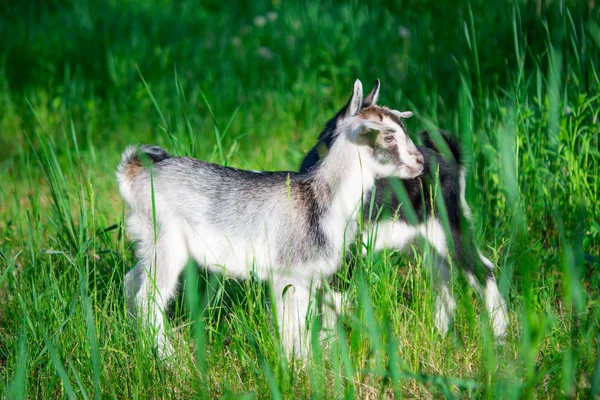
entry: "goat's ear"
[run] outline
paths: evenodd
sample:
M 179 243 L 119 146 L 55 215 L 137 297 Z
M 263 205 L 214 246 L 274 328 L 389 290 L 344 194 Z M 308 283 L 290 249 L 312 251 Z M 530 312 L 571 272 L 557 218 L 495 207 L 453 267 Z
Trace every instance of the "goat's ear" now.
M 380 81 L 378 78 L 375 82 L 374 86 L 370 93 L 366 96 L 363 102 L 362 107 L 367 107 L 373 105 L 375 105 L 378 101 L 379 97 L 380 85 Z
M 409 111 L 402 111 L 394 110 L 390 110 L 392 113 L 400 118 L 406 119 L 412 117 L 413 115 L 413 113 Z
M 343 118 L 347 118 L 352 117 L 356 115 L 360 109 L 363 101 L 363 90 L 361 81 L 357 79 L 354 84 L 354 87 L 352 96 L 347 104 L 343 113 Z

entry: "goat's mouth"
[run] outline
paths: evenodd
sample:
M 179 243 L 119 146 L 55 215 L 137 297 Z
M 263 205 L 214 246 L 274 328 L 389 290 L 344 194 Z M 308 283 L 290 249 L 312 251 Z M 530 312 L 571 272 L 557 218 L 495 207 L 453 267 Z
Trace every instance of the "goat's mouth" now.
M 419 154 L 419 156 L 414 159 L 414 162 L 409 165 L 407 165 L 407 167 L 414 175 L 414 177 L 417 177 L 421 175 L 424 171 L 424 160 L 423 156 Z
M 424 167 L 421 165 L 417 166 L 419 167 L 413 167 L 412 169 L 413 173 L 414 171 L 415 177 L 417 177 L 423 174 L 424 170 Z
M 401 169 L 403 173 L 402 174 L 404 179 L 410 179 L 415 178 L 423 174 L 424 170 L 424 168 L 423 164 L 414 163 L 416 164 L 409 165 L 405 164 L 402 169 Z

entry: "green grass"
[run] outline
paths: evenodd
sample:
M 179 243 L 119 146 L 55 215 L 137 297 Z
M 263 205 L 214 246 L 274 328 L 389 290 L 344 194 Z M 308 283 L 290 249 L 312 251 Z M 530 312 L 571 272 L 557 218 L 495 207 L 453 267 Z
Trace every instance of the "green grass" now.
M 11 398 L 188 398 L 341 398 L 436 397 L 537 398 L 560 397 L 594 398 L 600 395 L 600 149 L 600 8 L 593 2 L 396 2 L 297 4 L 276 1 L 237 3 L 143 0 L 23 2 L 8 0 L 0 4 L 0 341 L 0 396 Z M 470 159 L 467 197 L 475 216 L 476 242 L 496 264 L 500 290 L 508 297 L 511 323 L 505 344 L 494 343 L 481 302 L 460 278 L 454 285 L 459 305 L 454 329 L 445 337 L 433 329 L 433 298 L 428 254 L 409 257 L 390 250 L 358 260 L 358 271 L 350 281 L 348 308 L 325 349 L 318 340 L 318 322 L 312 333 L 314 350 L 307 363 L 289 362 L 281 352 L 269 307 L 269 290 L 255 282 L 238 282 L 188 267 L 181 282 L 181 294 L 169 310 L 170 336 L 177 351 L 177 363 L 160 363 L 149 336 L 128 319 L 122 289 L 123 275 L 135 264 L 132 247 L 122 227 L 126 211 L 113 175 L 122 150 L 131 142 L 157 143 L 173 152 L 246 169 L 295 170 L 323 126 L 346 100 L 357 76 L 368 87 L 377 77 L 382 79 L 382 103 L 417 114 L 406 122 L 411 133 L 437 126 L 460 134 Z

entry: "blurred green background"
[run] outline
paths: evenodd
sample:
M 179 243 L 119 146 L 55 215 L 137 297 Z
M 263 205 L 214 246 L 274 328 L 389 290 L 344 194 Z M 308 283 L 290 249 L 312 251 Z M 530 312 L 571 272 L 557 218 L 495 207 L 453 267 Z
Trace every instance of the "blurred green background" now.
M 156 127 L 160 121 L 140 77 L 144 77 L 162 108 L 170 131 L 177 132 L 175 113 L 179 113 L 176 75 L 181 81 L 188 103 L 187 113 L 200 141 L 205 131 L 202 121 L 210 121 L 199 92 L 203 90 L 218 117 L 226 121 L 239 105 L 241 111 L 232 133 L 252 132 L 252 140 L 264 139 L 269 131 L 291 128 L 285 137 L 303 151 L 324 122 L 315 117 L 332 114 L 348 95 L 352 80 L 360 77 L 368 86 L 376 77 L 383 81 L 383 103 L 417 110 L 425 117 L 452 126 L 451 113 L 457 110 L 463 81 L 467 83 L 479 119 L 490 110 L 480 103 L 488 96 L 514 85 L 518 70 L 527 77 L 538 68 L 545 74 L 548 66 L 541 60 L 550 43 L 563 54 L 571 91 L 593 92 L 596 74 L 590 67 L 598 63 L 598 47 L 588 34 L 588 21 L 597 21 L 598 9 L 593 2 L 506 1 L 442 2 L 415 1 L 342 3 L 177 1 L 6 1 L 2 2 L 0 58 L 3 118 L 1 156 L 7 157 L 24 144 L 19 130 L 33 130 L 38 123 L 34 112 L 55 114 L 46 121 L 58 125 L 73 122 L 84 147 L 100 140 L 122 144 L 149 137 L 146 131 Z M 68 109 L 69 121 L 59 120 L 63 109 Z M 254 106 L 270 113 L 254 115 Z M 272 168 L 283 167 L 277 159 Z M 136 132 L 125 132 L 123 125 Z
M 344 398 L 437 397 L 537 398 L 558 397 L 594 398 L 600 394 L 598 355 L 600 315 L 600 148 L 600 7 L 595 0 L 409 1 L 298 2 L 155 0 L 1 0 L 0 5 L 0 377 L 0 397 L 67 397 Z M 181 360 L 175 370 L 140 345 L 128 327 L 121 289 L 122 276 L 136 262 L 123 230 L 124 209 L 113 174 L 124 146 L 140 142 L 161 144 L 171 152 L 247 169 L 295 170 L 327 120 L 346 102 L 357 77 L 369 91 L 376 78 L 382 79 L 381 104 L 416 113 L 406 124 L 411 135 L 426 127 L 448 129 L 462 138 L 468 159 L 468 199 L 473 210 L 478 245 L 497 264 L 500 289 L 510 302 L 511 327 L 506 343 L 493 344 L 480 301 L 463 283 L 455 285 L 460 302 L 454 331 L 441 338 L 432 327 L 432 286 L 422 258 L 412 259 L 391 251 L 358 262 L 361 272 L 350 288 L 351 309 L 328 354 L 319 351 L 304 368 L 289 364 L 278 352 L 271 320 L 259 289 L 244 285 L 242 299 L 227 299 L 226 279 L 199 276 L 201 299 L 177 300 L 171 324 Z M 189 306 L 197 300 L 203 304 L 201 313 Z

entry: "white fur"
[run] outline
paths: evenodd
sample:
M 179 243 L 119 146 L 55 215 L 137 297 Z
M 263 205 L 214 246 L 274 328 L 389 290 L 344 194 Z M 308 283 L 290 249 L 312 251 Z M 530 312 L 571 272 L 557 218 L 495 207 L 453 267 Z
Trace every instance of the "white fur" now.
M 471 271 L 468 271 L 464 273 L 467 280 L 467 281 L 471 286 L 471 287 L 477 291 L 480 296 L 484 297 L 485 293 L 481 285 L 475 276 Z
M 491 270 L 493 270 L 495 268 L 495 264 L 481 253 L 479 249 L 477 251 L 480 258 L 484 265 L 485 265 Z
M 281 340 L 287 352 L 306 356 L 307 319 L 311 316 L 314 295 L 320 279 L 331 275 L 337 270 L 343 246 L 356 234 L 355 216 L 364 194 L 372 188 L 376 179 L 390 176 L 413 178 L 422 171 L 422 157 L 418 152 L 410 154 L 407 149 L 415 146 L 400 126 L 388 118 L 378 123 L 379 128 L 371 126 L 370 121 L 356 115 L 362 103 L 362 84 L 357 80 L 354 86 L 354 92 L 343 118 L 338 121 L 339 137 L 318 169 L 303 177 L 319 188 L 330 203 L 319 216 L 317 223 L 323 232 L 330 251 L 314 248 L 310 257 L 281 261 L 282 254 L 286 254 L 285 242 L 298 245 L 297 229 L 308 229 L 305 225 L 306 216 L 300 202 L 294 203 L 289 196 L 290 187 L 276 186 L 266 181 L 261 201 L 253 203 L 249 212 L 245 202 L 254 199 L 245 189 L 238 191 L 236 199 L 228 199 L 229 209 L 222 210 L 223 190 L 212 193 L 210 188 L 223 178 L 228 182 L 240 182 L 223 170 L 198 162 L 190 164 L 189 159 L 171 158 L 169 162 L 158 164 L 150 171 L 128 161 L 134 154 L 129 148 L 125 153 L 117 174 L 120 189 L 131 210 L 128 222 L 129 233 L 138 241 L 137 254 L 140 262 L 125 277 L 125 290 L 132 313 L 142 318 L 154 328 L 159 351 L 164 356 L 171 354 L 171 347 L 165 335 L 163 311 L 175 292 L 178 277 L 190 258 L 210 270 L 245 279 L 253 272 L 261 279 L 272 281 Z M 360 135 L 371 129 L 393 130 L 399 144 L 398 150 L 401 163 L 394 165 L 378 160 Z M 154 149 L 162 159 L 169 156 L 161 149 Z M 236 186 L 224 186 L 227 191 L 235 190 Z M 260 185 L 262 181 L 253 179 L 253 184 Z
M 440 221 L 436 218 L 429 218 L 426 223 L 420 225 L 420 231 L 422 235 L 426 238 L 431 245 L 437 252 L 440 257 L 446 257 L 447 253 L 447 242 L 445 232 L 443 227 Z
M 507 306 L 506 302 L 499 292 L 495 279 L 491 278 L 486 282 L 485 297 L 485 301 L 493 331 L 496 337 L 503 338 L 506 336 L 509 319 L 508 314 Z
M 470 209 L 466 200 L 466 171 L 464 167 L 460 167 L 459 180 L 460 202 L 461 208 L 465 216 L 469 221 L 472 220 L 472 214 Z
M 448 284 L 445 280 L 442 280 L 439 286 L 438 294 L 436 298 L 434 319 L 434 323 L 436 327 L 441 333 L 446 334 L 448 331 L 451 323 L 452 323 L 456 307 L 456 302 Z
M 371 231 L 365 231 L 363 234 L 363 243 L 371 243 L 371 248 L 375 251 L 379 251 L 385 248 L 396 248 L 401 250 L 405 248 L 406 245 L 412 242 L 417 235 L 419 235 L 419 229 L 412 226 L 403 221 L 393 220 L 385 220 L 376 224 Z M 366 248 L 362 251 L 366 252 Z
M 343 309 L 344 305 L 347 300 L 347 292 L 342 293 L 334 290 L 331 290 L 325 293 L 322 312 L 322 327 L 325 334 L 334 329 L 337 320 Z

